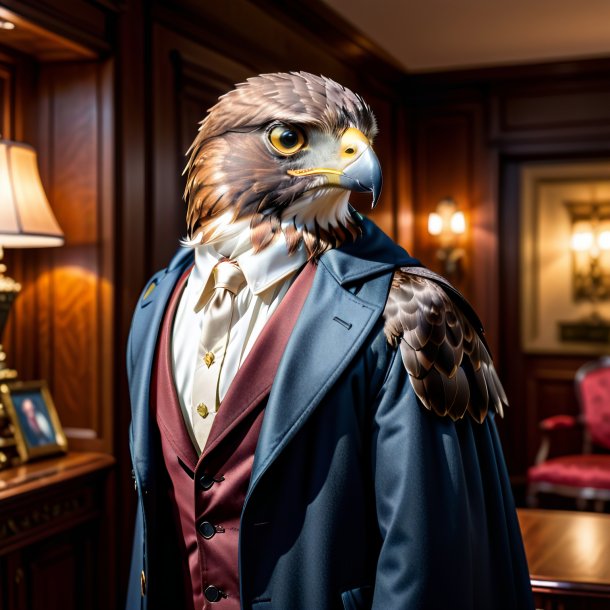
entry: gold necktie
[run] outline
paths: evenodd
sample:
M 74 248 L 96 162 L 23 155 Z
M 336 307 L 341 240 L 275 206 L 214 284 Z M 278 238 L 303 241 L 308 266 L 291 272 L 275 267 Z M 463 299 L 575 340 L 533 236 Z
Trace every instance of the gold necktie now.
M 204 447 L 220 402 L 219 395 L 219 382 L 230 337 L 230 330 L 234 323 L 234 303 L 236 295 L 245 284 L 245 278 L 237 263 L 225 260 L 216 265 L 195 309 L 197 311 L 206 308 L 198 351 L 197 360 L 193 381 L 192 400 L 192 410 L 193 430 L 200 452 Z

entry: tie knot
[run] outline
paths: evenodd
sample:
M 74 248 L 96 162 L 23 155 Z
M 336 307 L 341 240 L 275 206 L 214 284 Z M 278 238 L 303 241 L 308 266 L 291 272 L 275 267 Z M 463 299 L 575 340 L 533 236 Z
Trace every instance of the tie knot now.
M 236 295 L 244 284 L 245 282 L 245 277 L 239 266 L 236 262 L 226 260 L 219 263 L 213 268 L 214 280 L 214 289 L 224 289 Z

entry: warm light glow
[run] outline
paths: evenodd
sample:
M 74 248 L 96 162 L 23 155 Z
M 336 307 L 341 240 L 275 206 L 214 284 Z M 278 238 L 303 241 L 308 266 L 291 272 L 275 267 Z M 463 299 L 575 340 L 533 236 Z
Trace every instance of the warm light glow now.
M 606 230 L 601 232 L 598 236 L 597 240 L 598 246 L 601 250 L 610 250 L 610 230 Z
M 451 230 L 454 234 L 461 234 L 465 233 L 466 225 L 464 213 L 460 211 L 457 211 L 452 214 L 450 222 L 450 226 Z
M 0 29 L 7 30 L 14 30 L 16 26 L 15 25 L 15 24 L 9 21 L 2 19 L 0 19 Z
M 48 203 L 39 174 L 34 148 L 23 144 L 0 139 L 0 246 L 20 248 L 58 246 L 63 244 L 63 234 Z
M 443 228 L 443 221 L 441 216 L 437 213 L 430 213 L 428 219 L 428 231 L 430 235 L 441 235 Z
M 592 231 L 580 231 L 572 234 L 571 241 L 571 248 L 576 251 L 586 251 L 590 250 L 593 245 L 594 241 L 594 237 Z

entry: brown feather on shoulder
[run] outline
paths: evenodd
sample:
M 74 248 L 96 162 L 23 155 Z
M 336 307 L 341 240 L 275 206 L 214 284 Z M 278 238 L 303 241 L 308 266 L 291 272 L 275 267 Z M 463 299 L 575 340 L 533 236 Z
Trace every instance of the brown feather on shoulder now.
M 448 416 L 455 420 L 462 418 L 467 411 L 477 422 L 483 422 L 491 406 L 501 417 L 507 404 L 507 399 L 492 362 L 491 357 L 483 341 L 466 317 L 441 286 L 447 285 L 447 281 L 426 269 L 405 267 L 395 272 L 384 313 L 386 338 L 391 345 L 400 349 L 403 362 L 415 392 L 425 407 L 442 416 Z

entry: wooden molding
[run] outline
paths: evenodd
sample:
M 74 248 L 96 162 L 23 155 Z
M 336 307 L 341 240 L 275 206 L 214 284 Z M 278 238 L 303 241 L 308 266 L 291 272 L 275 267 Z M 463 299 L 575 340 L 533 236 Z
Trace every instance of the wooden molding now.
M 3 43 L 21 50 L 42 60 L 54 61 L 84 58 L 90 58 L 110 52 L 110 46 L 107 37 L 109 33 L 106 11 L 96 2 L 87 2 L 83 0 L 75 0 L 76 5 L 64 6 L 57 2 L 50 3 L 33 0 L 3 0 L 0 10 L 0 16 L 13 22 L 18 26 L 4 37 Z M 12 45 L 11 38 L 15 41 Z

